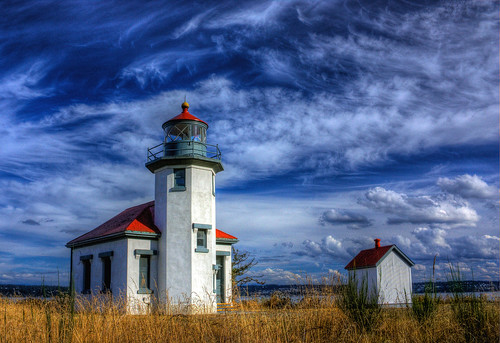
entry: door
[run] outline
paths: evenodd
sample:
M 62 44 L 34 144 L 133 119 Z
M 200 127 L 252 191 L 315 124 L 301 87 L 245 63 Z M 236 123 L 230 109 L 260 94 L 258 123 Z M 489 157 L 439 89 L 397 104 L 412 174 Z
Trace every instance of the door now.
M 225 285 L 224 278 L 225 273 L 224 264 L 224 260 L 225 256 L 216 256 L 216 262 L 218 269 L 217 268 L 216 279 L 216 289 L 217 303 L 224 303 L 225 301 L 225 290 L 224 283 Z

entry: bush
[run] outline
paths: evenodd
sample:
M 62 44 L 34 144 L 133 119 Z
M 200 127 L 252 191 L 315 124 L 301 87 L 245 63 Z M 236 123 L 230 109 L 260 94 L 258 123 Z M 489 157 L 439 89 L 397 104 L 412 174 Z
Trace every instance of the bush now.
M 348 318 L 349 318 L 361 329 L 370 332 L 375 327 L 381 316 L 381 307 L 378 301 L 378 295 L 376 291 L 369 292 L 366 278 L 362 280 L 359 288 L 356 276 L 352 276 L 350 274 L 347 284 L 341 288 L 337 299 L 338 306 Z
M 278 291 L 276 291 L 272 293 L 270 298 L 263 301 L 262 305 L 265 307 L 273 309 L 277 309 L 290 308 L 293 306 L 291 298 L 283 293 Z

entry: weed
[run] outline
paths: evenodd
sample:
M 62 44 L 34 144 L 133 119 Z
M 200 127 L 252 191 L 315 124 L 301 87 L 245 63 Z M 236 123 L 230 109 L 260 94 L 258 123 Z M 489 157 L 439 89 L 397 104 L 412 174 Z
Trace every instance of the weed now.
M 355 272 L 349 275 L 347 284 L 342 287 L 339 293 L 337 302 L 338 306 L 348 318 L 349 318 L 361 329 L 370 332 L 380 319 L 381 311 L 381 307 L 378 301 L 378 295 L 376 291 L 368 289 L 368 282 L 366 278 L 363 278 L 359 284 Z
M 464 335 L 467 342 L 491 342 L 492 337 L 490 324 L 495 314 L 487 307 L 487 300 L 485 296 L 472 293 L 465 293 L 463 287 L 463 281 L 459 266 L 454 266 L 450 263 L 449 265 L 450 271 L 449 281 L 451 284 L 452 293 L 451 306 L 454 318 L 464 331 Z
M 437 255 L 436 257 L 435 255 L 433 263 L 433 271 L 431 280 L 425 285 L 424 291 L 424 295 L 412 295 L 412 305 L 411 309 L 412 314 L 417 320 L 421 324 L 422 324 L 434 316 L 439 306 L 440 300 L 436 295 L 435 286 L 435 268 Z

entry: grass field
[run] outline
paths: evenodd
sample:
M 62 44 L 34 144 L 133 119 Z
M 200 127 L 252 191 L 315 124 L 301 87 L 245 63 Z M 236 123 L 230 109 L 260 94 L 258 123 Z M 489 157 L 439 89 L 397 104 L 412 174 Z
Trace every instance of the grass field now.
M 284 295 L 276 295 L 274 299 L 245 301 L 237 305 L 235 310 L 227 314 L 195 315 L 168 315 L 160 312 L 142 316 L 125 314 L 120 305 L 115 303 L 88 304 L 86 311 L 72 312 L 71 299 L 67 296 L 49 300 L 0 298 L 0 342 L 206 342 L 431 342 L 499 342 L 499 304 L 479 298 L 481 315 L 471 310 L 467 322 L 475 321 L 474 316 L 481 316 L 476 325 L 465 325 L 456 314 L 456 306 L 452 303 L 441 303 L 428 319 L 417 319 L 410 308 L 382 309 L 371 332 L 356 324 L 339 308 L 335 296 L 317 296 L 313 295 L 305 296 L 303 301 L 293 305 Z M 463 306 L 471 302 L 465 296 L 461 301 Z

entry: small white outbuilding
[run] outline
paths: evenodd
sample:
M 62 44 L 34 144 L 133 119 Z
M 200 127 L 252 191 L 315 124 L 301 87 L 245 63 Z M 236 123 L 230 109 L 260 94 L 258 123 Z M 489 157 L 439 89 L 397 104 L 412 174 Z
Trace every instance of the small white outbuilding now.
M 375 248 L 360 251 L 345 267 L 348 271 L 350 280 L 356 280 L 358 288 L 366 287 L 366 291 L 372 296 L 378 296 L 378 303 L 384 305 L 398 305 L 407 303 L 411 303 L 412 282 L 411 271 L 414 262 L 407 256 L 395 245 L 380 246 L 380 239 L 375 239 Z

